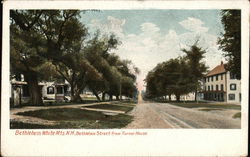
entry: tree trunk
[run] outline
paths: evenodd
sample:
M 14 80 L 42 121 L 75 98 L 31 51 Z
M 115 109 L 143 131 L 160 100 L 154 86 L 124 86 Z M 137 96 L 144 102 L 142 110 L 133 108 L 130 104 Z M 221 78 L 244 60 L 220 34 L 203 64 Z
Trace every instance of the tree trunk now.
M 76 92 L 78 93 L 75 93 L 75 95 L 71 96 L 71 101 L 77 103 L 82 101 L 81 96 L 80 98 L 80 93 Z
M 195 101 L 197 101 L 197 88 L 195 91 Z
M 80 96 L 80 90 L 77 90 L 76 87 L 72 87 L 72 83 L 71 85 L 71 102 L 81 102 L 82 100 Z
M 180 95 L 178 94 L 176 94 L 176 98 L 177 102 L 180 102 Z
M 116 95 L 116 100 L 119 100 L 119 95 Z
M 71 90 L 70 88 L 71 98 L 71 102 L 73 100 L 74 92 L 74 86 L 73 88 L 72 84 L 70 84 Z
M 169 99 L 170 102 L 171 100 L 171 95 L 172 94 L 168 95 Z
M 104 91 L 102 94 L 102 101 L 105 101 L 105 97 L 106 93 Z
M 43 105 L 42 97 L 41 88 L 39 87 L 38 82 L 37 75 L 33 72 L 29 72 L 29 73 L 25 75 L 25 78 L 28 84 L 29 91 L 30 95 L 30 101 L 31 105 L 39 106 L 37 105 Z
M 113 95 L 111 94 L 109 94 L 109 100 L 112 101 L 113 99 Z
M 92 90 L 93 93 L 96 97 L 98 101 L 102 101 L 101 100 L 99 96 L 95 90 Z

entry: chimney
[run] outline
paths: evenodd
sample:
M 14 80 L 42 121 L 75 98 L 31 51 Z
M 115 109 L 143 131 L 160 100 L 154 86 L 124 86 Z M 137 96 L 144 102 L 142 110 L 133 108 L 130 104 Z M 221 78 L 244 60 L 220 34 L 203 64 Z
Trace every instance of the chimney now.
M 221 65 L 223 65 L 223 61 L 221 61 Z

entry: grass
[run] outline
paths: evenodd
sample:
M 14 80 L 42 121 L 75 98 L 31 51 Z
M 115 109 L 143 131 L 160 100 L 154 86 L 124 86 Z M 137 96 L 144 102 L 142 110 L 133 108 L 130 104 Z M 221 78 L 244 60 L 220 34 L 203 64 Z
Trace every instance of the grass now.
M 240 110 L 241 108 L 241 106 L 240 105 L 226 104 L 207 103 L 170 103 L 171 105 L 180 106 L 178 107 L 193 108 L 207 108 L 222 109 L 233 109 Z
M 10 124 L 10 129 L 51 129 L 52 126 L 47 125 L 33 124 L 29 123 L 25 123 L 17 121 L 11 121 Z
M 127 112 L 133 109 L 133 106 L 121 106 L 109 104 L 97 104 L 99 105 L 85 106 L 88 108 L 104 109 L 110 110 L 114 110 L 123 111 Z
M 90 100 L 94 100 L 97 101 L 97 98 L 95 97 L 82 97 L 83 100 L 88 100 L 86 101 Z
M 52 126 L 50 125 L 41 125 L 33 124 L 18 122 L 11 122 L 11 129 L 17 129 L 15 128 L 24 129 L 36 129 L 41 128 L 62 129 L 73 129 L 71 128 L 78 129 L 82 128 L 91 129 L 99 129 L 116 128 L 120 128 L 124 127 L 132 121 L 132 116 L 121 114 L 120 114 L 113 116 L 109 116 L 105 115 L 101 112 L 82 110 L 83 109 L 69 108 L 59 108 L 55 109 L 46 109 L 33 111 L 21 112 L 17 114 L 20 115 L 35 117 L 58 122 L 58 124 Z
M 221 110 L 223 109 L 219 109 L 211 108 L 209 109 L 205 108 L 207 109 L 198 109 L 201 111 L 210 111 Z
M 241 118 L 241 112 L 239 112 L 235 114 L 234 113 L 233 118 Z

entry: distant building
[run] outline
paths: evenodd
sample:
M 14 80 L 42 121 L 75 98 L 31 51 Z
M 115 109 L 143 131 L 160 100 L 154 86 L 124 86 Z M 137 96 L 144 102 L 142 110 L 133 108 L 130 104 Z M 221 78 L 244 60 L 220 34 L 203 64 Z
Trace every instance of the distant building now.
M 230 103 L 238 103 L 238 105 L 241 101 L 241 81 L 236 79 L 235 75 L 225 69 L 226 64 L 222 64 L 224 63 L 222 61 L 221 64 L 217 66 L 207 73 L 203 80 L 204 82 L 203 90 L 204 100 L 213 101 L 225 102 Z

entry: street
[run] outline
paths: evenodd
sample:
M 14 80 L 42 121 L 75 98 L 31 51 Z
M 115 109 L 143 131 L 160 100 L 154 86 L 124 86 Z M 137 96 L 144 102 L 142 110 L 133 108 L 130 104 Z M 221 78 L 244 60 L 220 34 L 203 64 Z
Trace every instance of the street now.
M 237 110 L 227 109 L 218 110 L 212 111 L 201 111 L 200 108 L 187 108 L 175 106 L 167 103 L 143 102 L 139 96 L 139 103 L 130 114 L 134 116 L 134 121 L 127 126 L 126 128 L 132 129 L 139 128 L 197 128 L 208 128 L 206 129 L 215 128 L 219 128 L 223 129 L 230 128 L 240 128 L 241 122 L 239 118 L 235 119 L 231 116 L 238 112 Z

